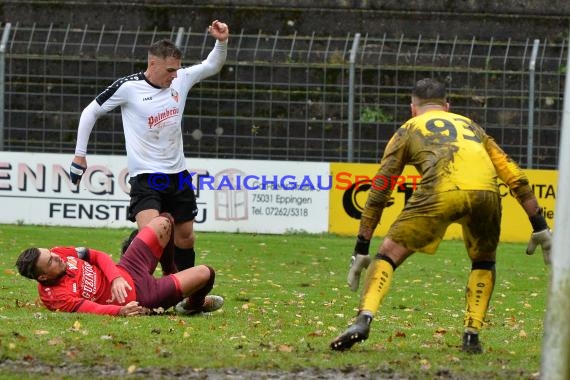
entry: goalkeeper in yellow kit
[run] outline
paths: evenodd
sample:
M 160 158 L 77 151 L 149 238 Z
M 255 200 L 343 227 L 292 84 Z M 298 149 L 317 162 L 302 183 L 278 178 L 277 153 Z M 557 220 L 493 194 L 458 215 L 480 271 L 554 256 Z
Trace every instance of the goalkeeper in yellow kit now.
M 459 223 L 462 227 L 464 242 L 472 264 L 467 284 L 462 351 L 473 353 L 483 352 L 479 336 L 494 287 L 496 252 L 500 234 L 501 208 L 497 177 L 507 185 L 529 217 L 533 230 L 526 254 L 532 254 L 537 246 L 541 246 L 545 261 L 548 265 L 552 235 L 536 199 L 523 172 L 482 128 L 466 117 L 449 112 L 445 84 L 429 78 L 417 82 L 412 92 L 411 103 L 412 118 L 399 128 L 387 145 L 376 177 L 376 185 L 371 188 L 361 219 L 357 240 L 348 275 L 348 283 L 354 292 L 358 289 L 361 271 L 368 268 L 360 300 L 359 311 L 354 323 L 331 343 L 331 349 L 343 351 L 368 338 L 371 322 L 388 291 L 396 268 L 416 251 L 434 254 L 450 223 Z M 381 181 L 401 174 L 406 165 L 413 165 L 422 177 L 421 183 L 387 233 L 375 257 L 370 258 L 368 251 L 372 236 L 391 194 L 391 188 Z

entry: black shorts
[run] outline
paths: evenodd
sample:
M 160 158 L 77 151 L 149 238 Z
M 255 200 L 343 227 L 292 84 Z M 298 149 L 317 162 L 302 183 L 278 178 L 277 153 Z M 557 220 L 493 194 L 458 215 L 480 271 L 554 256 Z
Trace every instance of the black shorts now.
M 192 220 L 196 217 L 198 211 L 195 194 L 193 188 L 183 181 L 180 181 L 188 178 L 189 174 L 186 170 L 182 172 L 174 174 L 160 174 L 159 181 L 155 173 L 146 173 L 137 175 L 129 180 L 131 198 L 127 218 L 134 223 L 136 215 L 141 211 L 151 209 L 156 210 L 160 213 L 167 212 L 172 215 L 176 223 L 180 223 Z

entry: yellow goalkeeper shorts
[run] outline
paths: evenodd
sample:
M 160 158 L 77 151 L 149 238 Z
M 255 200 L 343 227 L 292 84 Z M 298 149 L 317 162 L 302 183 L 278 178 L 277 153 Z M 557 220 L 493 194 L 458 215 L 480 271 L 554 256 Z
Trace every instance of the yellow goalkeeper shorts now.
M 501 203 L 499 194 L 491 191 L 473 190 L 456 190 L 434 194 L 423 194 L 417 191 L 411 196 L 406 205 L 387 233 L 387 237 L 411 250 L 433 254 L 439 245 L 449 225 L 456 222 L 462 226 L 463 236 L 470 259 L 477 260 L 493 259 L 500 238 Z

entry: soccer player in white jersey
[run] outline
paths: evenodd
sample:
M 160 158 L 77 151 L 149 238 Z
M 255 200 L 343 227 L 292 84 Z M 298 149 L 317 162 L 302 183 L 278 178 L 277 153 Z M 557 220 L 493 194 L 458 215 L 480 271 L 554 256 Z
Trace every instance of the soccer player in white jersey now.
M 218 73 L 226 62 L 229 27 L 216 19 L 209 27 L 209 32 L 216 40 L 215 46 L 203 62 L 189 67 L 181 67 L 182 51 L 169 40 L 156 41 L 148 50 L 148 65 L 146 71 L 137 73 L 118 79 L 94 99 L 82 112 L 79 123 L 75 154 L 71 164 L 70 175 L 73 182 L 78 184 L 87 167 L 86 153 L 89 137 L 97 119 L 117 107 L 121 109 L 131 187 L 128 220 L 136 221 L 139 231 L 162 212 L 169 212 L 175 219 L 174 237 L 176 268 L 162 268 L 166 273 L 193 267 L 195 259 L 193 221 L 198 212 L 193 188 L 180 179 L 188 179 L 189 174 L 186 170 L 181 127 L 181 123 L 187 96 L 192 86 L 204 79 Z M 160 184 L 154 183 L 157 173 L 165 174 Z

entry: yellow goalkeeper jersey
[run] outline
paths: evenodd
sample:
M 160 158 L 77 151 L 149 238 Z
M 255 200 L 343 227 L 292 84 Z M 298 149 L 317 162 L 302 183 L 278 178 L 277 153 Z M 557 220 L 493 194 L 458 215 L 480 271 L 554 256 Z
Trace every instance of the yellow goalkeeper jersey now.
M 413 165 L 422 177 L 418 192 L 437 193 L 455 190 L 485 190 L 498 192 L 497 177 L 507 184 L 519 200 L 530 192 L 527 179 L 523 172 L 482 128 L 471 120 L 463 116 L 441 110 L 431 110 L 410 119 L 398 129 L 386 146 L 376 178 L 389 178 L 400 175 L 406 165 Z M 383 205 L 389 198 L 392 190 L 378 183 L 378 187 L 386 190 L 371 190 L 372 204 Z

